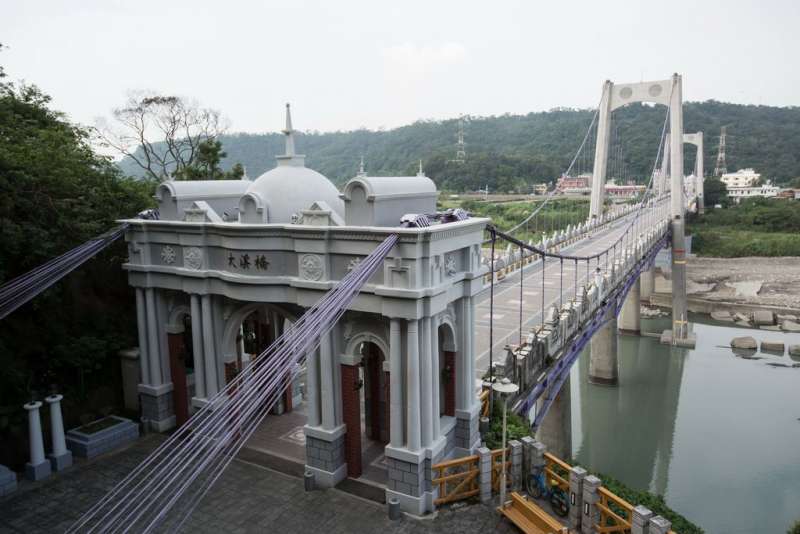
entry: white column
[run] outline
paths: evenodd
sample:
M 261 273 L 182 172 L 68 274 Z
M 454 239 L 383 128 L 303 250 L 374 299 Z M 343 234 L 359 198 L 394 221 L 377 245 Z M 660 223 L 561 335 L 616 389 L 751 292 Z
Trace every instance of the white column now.
M 683 127 L 682 104 L 682 88 L 681 77 L 676 74 L 673 78 L 673 86 L 670 107 L 670 178 L 672 194 L 671 199 L 671 215 L 673 219 L 679 216 L 682 221 L 684 214 L 683 175 Z
M 438 322 L 435 320 L 431 320 L 431 362 L 433 386 L 432 394 L 433 400 L 431 407 L 431 414 L 433 425 L 433 432 L 432 439 L 435 441 L 439 439 L 441 434 L 440 425 L 440 415 L 441 411 L 440 406 L 441 399 L 440 386 L 441 379 L 439 346 L 438 339 Z
M 696 189 L 698 200 L 698 212 L 702 214 L 705 208 L 704 193 L 704 141 L 703 132 L 697 133 L 696 180 Z
M 593 170 L 592 187 L 590 203 L 590 219 L 594 218 L 599 219 L 603 212 L 604 193 L 609 145 L 610 131 L 610 114 L 611 92 L 614 85 L 608 80 L 603 84 L 602 96 L 599 111 L 597 130 L 597 137 Z
M 140 352 L 139 357 L 141 372 L 141 379 L 144 383 L 148 382 L 150 378 L 149 367 L 149 356 L 147 336 L 146 303 L 143 288 L 137 287 L 135 289 L 137 312 L 137 323 L 139 350 Z
M 214 332 L 212 316 L 212 300 L 211 295 L 206 294 L 201 297 L 202 330 L 203 336 L 203 356 L 205 371 L 206 396 L 210 398 L 217 394 L 219 390 L 216 361 L 216 355 L 214 339 Z
M 65 440 L 62 415 L 60 406 L 60 402 L 63 398 L 62 395 L 55 394 L 45 398 L 50 407 L 51 432 L 52 444 L 52 454 L 55 456 L 61 456 L 67 452 Z
M 400 319 L 392 318 L 390 321 L 390 374 L 390 442 L 392 447 L 397 448 L 402 447 L 404 443 L 403 426 L 403 375 L 401 345 L 401 336 Z
M 421 375 L 421 393 L 420 397 L 421 417 L 421 442 L 423 447 L 430 447 L 433 437 L 433 423 L 431 410 L 433 401 L 433 390 L 431 344 L 431 317 L 426 317 L 422 319 L 422 329 L 420 359 Z
M 203 349 L 202 320 L 199 295 L 191 293 L 190 299 L 192 335 L 195 388 L 195 397 L 200 398 L 205 398 L 206 394 L 205 383 L 205 374 L 203 356 Z
M 306 356 L 306 380 L 307 402 L 307 424 L 310 426 L 320 426 L 320 392 L 319 369 L 320 358 L 319 353 L 319 349 L 315 349 Z
M 24 408 L 28 411 L 29 429 L 30 459 L 29 463 L 33 466 L 37 466 L 45 461 L 44 448 L 42 438 L 42 432 L 40 420 L 39 409 L 43 404 L 39 401 L 34 401 L 24 405 Z
M 334 394 L 335 390 L 334 377 L 335 376 L 330 334 L 323 335 L 320 345 L 320 371 L 321 395 L 322 427 L 326 430 L 332 430 L 336 427 L 335 414 L 335 403 Z
M 419 450 L 421 446 L 420 435 L 420 400 L 419 349 L 418 320 L 414 319 L 408 321 L 407 332 L 407 347 L 408 351 L 407 358 L 406 380 L 407 386 L 407 424 L 408 442 L 407 447 L 411 450 Z
M 157 310 L 155 300 L 155 288 L 145 288 L 146 309 L 148 353 L 150 377 L 150 385 L 159 387 L 162 383 L 159 340 L 158 339 L 157 316 Z
M 474 327 L 475 315 L 475 299 L 471 296 L 466 298 L 467 320 L 467 343 L 463 350 L 465 351 L 463 360 L 466 362 L 468 369 L 467 398 L 466 407 L 469 410 L 478 401 L 475 392 L 476 375 L 474 347 L 475 347 L 474 337 L 475 331 Z

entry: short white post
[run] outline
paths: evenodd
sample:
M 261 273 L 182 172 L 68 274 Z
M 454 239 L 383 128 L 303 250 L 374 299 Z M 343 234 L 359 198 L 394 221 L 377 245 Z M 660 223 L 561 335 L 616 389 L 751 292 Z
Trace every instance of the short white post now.
M 43 479 L 51 474 L 51 467 L 49 462 L 45 459 L 39 409 L 43 404 L 39 401 L 33 401 L 24 405 L 24 408 L 28 411 L 29 429 L 30 461 L 26 465 L 26 477 L 34 481 Z
M 52 446 L 52 452 L 49 456 L 52 469 L 55 471 L 60 471 L 72 465 L 72 453 L 66 447 L 63 423 L 63 419 L 60 404 L 63 396 L 59 394 L 54 394 L 45 398 L 50 407 L 51 432 Z

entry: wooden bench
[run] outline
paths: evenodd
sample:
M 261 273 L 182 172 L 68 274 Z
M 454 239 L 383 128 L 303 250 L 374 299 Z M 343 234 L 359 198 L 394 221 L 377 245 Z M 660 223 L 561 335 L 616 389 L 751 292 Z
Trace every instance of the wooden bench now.
M 528 500 L 517 492 L 511 492 L 511 502 L 498 508 L 500 512 L 511 521 L 526 534 L 568 534 L 568 529 L 556 520 L 535 503 Z

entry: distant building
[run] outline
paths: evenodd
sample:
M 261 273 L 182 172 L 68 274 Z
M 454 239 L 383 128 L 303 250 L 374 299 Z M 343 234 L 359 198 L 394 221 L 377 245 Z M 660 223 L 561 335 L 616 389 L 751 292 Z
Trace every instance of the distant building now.
M 728 197 L 732 198 L 737 203 L 741 202 L 741 200 L 745 198 L 768 197 L 777 197 L 780 190 L 780 188 L 771 184 L 772 183 L 768 182 L 761 186 L 733 187 L 728 187 Z
M 559 179 L 557 185 L 558 189 L 563 191 L 569 189 L 584 189 L 590 187 L 592 176 L 588 174 L 584 174 L 577 176 L 572 176 L 562 175 Z
M 623 185 L 617 185 L 613 181 L 605 184 L 605 192 L 608 197 L 633 197 L 644 192 L 646 188 L 645 186 L 632 183 L 630 183 Z
M 793 200 L 800 199 L 800 189 L 784 189 L 780 191 L 775 197 L 785 199 L 791 199 Z
M 756 172 L 751 168 L 739 169 L 734 173 L 726 173 L 721 176 L 720 180 L 726 185 L 728 189 L 739 187 L 752 187 L 756 185 L 761 178 L 761 174 Z
M 547 193 L 548 188 L 547 184 L 543 183 L 539 184 L 535 184 L 532 186 L 532 190 L 534 195 L 543 195 Z

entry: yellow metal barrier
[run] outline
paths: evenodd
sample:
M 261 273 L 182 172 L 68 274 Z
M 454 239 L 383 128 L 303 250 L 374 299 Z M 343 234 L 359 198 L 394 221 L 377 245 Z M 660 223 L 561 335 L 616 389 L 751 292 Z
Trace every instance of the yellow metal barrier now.
M 479 483 L 479 455 L 469 456 L 432 465 L 433 473 L 432 484 L 439 488 L 439 497 L 433 501 L 436 506 L 478 495 L 480 490 Z
M 500 483 L 503 466 L 502 457 L 503 451 L 502 449 L 499 449 L 491 451 L 491 465 L 492 485 L 493 491 L 500 491 Z M 511 464 L 511 452 L 510 448 L 506 450 L 506 487 L 508 488 L 511 484 L 510 468 Z
M 630 531 L 632 525 L 633 505 L 601 486 L 598 490 L 599 496 L 599 500 L 596 505 L 600 512 L 600 523 L 595 527 L 597 533 L 609 533 Z

